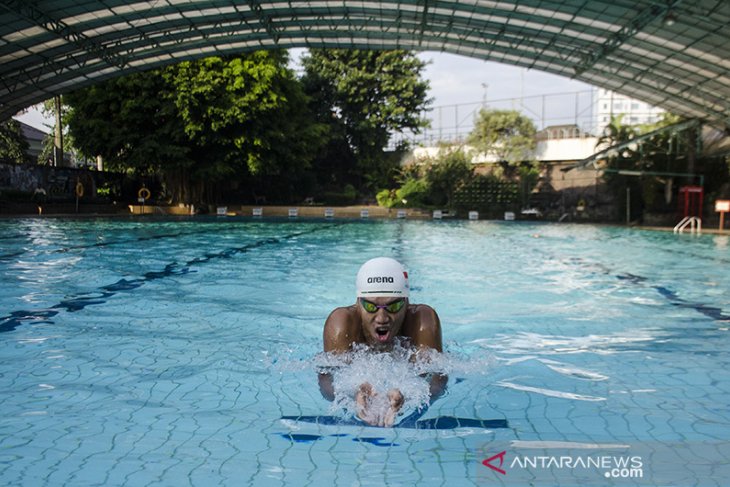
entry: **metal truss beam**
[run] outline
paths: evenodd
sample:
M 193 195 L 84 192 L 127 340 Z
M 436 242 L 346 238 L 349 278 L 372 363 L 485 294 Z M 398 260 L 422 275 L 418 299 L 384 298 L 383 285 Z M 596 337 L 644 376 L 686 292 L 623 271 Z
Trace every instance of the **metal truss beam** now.
M 5 9 L 20 16 L 28 21 L 45 29 L 61 37 L 81 50 L 88 52 L 99 58 L 104 60 L 107 64 L 115 66 L 123 70 L 127 65 L 127 59 L 119 54 L 110 52 L 104 46 L 99 44 L 82 33 L 77 31 L 72 27 L 60 20 L 52 18 L 41 9 L 34 0 L 7 0 L 0 3 Z
M 642 31 L 650 24 L 660 18 L 663 19 L 673 7 L 679 4 L 683 0 L 675 0 L 665 5 L 651 5 L 640 12 L 629 24 L 622 26 L 620 30 L 614 34 L 602 45 L 599 48 L 587 53 L 582 56 L 582 60 L 575 67 L 575 71 L 576 75 L 583 74 L 586 70 L 590 69 L 599 61 L 606 58 L 616 51 L 628 40 L 634 37 L 637 33 Z

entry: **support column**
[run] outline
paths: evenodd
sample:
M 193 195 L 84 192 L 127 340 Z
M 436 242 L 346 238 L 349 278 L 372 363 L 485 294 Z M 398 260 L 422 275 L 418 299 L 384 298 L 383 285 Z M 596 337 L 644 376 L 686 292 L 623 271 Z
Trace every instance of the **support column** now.
M 63 138 L 61 116 L 61 98 L 59 94 L 54 97 L 55 126 L 54 139 L 54 156 L 53 158 L 55 167 L 64 167 L 63 152 Z

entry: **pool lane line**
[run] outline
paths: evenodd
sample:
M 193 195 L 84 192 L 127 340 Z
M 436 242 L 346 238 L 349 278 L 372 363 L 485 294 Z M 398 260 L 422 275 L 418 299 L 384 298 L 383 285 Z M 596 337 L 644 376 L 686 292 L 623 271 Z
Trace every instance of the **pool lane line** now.
M 648 283 L 647 286 L 655 290 L 673 306 L 694 310 L 716 321 L 726 322 L 730 322 L 730 315 L 724 314 L 723 309 L 718 307 L 707 305 L 703 303 L 688 301 L 682 298 L 674 291 L 664 286 Z M 615 277 L 622 280 L 626 280 L 638 285 L 648 281 L 648 278 L 629 273 L 621 275 L 616 275 Z
M 146 236 L 125 240 L 120 240 L 105 242 L 98 242 L 91 244 L 87 244 L 65 247 L 54 249 L 44 249 L 36 250 L 37 254 L 49 253 L 53 254 L 60 253 L 66 253 L 75 250 L 94 248 L 99 248 L 122 244 L 132 244 L 140 242 L 170 238 L 182 237 L 210 232 L 210 229 L 205 230 L 199 230 L 188 232 L 181 232 Z M 0 255 L 0 261 L 7 260 L 11 258 L 20 256 L 30 251 L 30 249 L 24 249 L 24 250 L 11 254 Z
M 428 430 L 449 430 L 459 428 L 500 429 L 510 427 L 507 419 L 489 419 L 465 418 L 450 416 L 442 416 L 425 419 L 421 419 L 427 410 L 413 412 L 399 421 L 392 427 L 397 428 Z M 330 426 L 347 426 L 370 427 L 365 422 L 355 418 L 346 418 L 338 416 L 326 415 L 284 415 L 279 420 L 284 420 Z
M 730 322 L 730 315 L 726 314 L 722 308 L 709 305 L 699 302 L 694 302 L 683 299 L 674 291 L 667 287 L 650 283 L 648 278 L 630 273 L 618 274 L 612 269 L 600 262 L 588 260 L 582 257 L 570 257 L 556 258 L 541 248 L 534 247 L 531 251 L 543 253 L 544 259 L 574 264 L 594 272 L 600 272 L 605 275 L 612 276 L 620 280 L 624 280 L 636 285 L 645 286 L 653 289 L 673 306 L 694 310 L 716 321 L 723 322 Z M 721 257 L 714 257 L 671 249 L 661 248 L 657 249 L 672 254 L 688 255 L 695 258 L 723 263 L 730 261 Z M 590 269 L 592 266 L 595 270 Z
M 0 236 L 0 240 L 4 240 L 21 239 L 25 238 L 28 235 L 24 234 L 17 234 L 15 235 L 10 235 Z
M 665 286 L 651 283 L 649 278 L 631 273 L 625 273 L 621 274 L 617 273 L 604 264 L 599 262 L 591 262 L 582 257 L 570 257 L 566 261 L 575 263 L 579 266 L 590 270 L 591 266 L 596 269 L 591 272 L 599 272 L 617 279 L 628 282 L 634 285 L 653 289 L 671 305 L 682 308 L 694 310 L 708 317 L 715 321 L 724 322 L 730 321 L 730 315 L 725 314 L 722 308 L 712 306 L 699 302 L 688 301 L 680 297 L 676 292 Z
M 100 287 L 98 291 L 80 294 L 61 301 L 57 304 L 47 308 L 31 310 L 16 310 L 0 318 L 0 333 L 13 331 L 25 322 L 53 323 L 52 319 L 62 311 L 73 312 L 79 311 L 90 305 L 103 304 L 111 297 L 121 292 L 131 291 L 139 288 L 147 283 L 173 276 L 178 276 L 188 274 L 191 267 L 219 259 L 228 259 L 255 249 L 284 242 L 301 236 L 310 234 L 345 224 L 345 222 L 335 222 L 327 225 L 303 231 L 291 233 L 278 237 L 270 237 L 239 247 L 228 248 L 218 252 L 208 253 L 190 260 L 182 265 L 176 262 L 168 263 L 162 271 L 149 271 L 139 278 L 130 280 L 123 278 L 112 284 Z
M 575 267 L 579 267 L 584 269 L 591 273 L 598 273 L 628 282 L 634 285 L 653 289 L 671 305 L 682 308 L 694 310 L 708 317 L 715 321 L 724 322 L 730 322 L 730 315 L 724 313 L 723 309 L 703 303 L 690 301 L 681 298 L 676 292 L 665 286 L 656 284 L 652 284 L 649 278 L 631 273 L 618 273 L 603 263 L 598 261 L 589 260 L 583 257 L 574 256 L 557 258 L 547 252 L 542 248 L 533 248 L 532 252 L 539 252 L 543 255 L 543 259 L 566 263 Z
M 28 252 L 28 250 L 23 250 L 12 254 L 8 254 L 0 255 L 0 261 L 4 261 L 9 260 L 15 257 L 18 257 Z
M 593 267 L 605 275 L 611 276 L 619 280 L 625 281 L 637 286 L 646 287 L 654 290 L 667 301 L 670 305 L 682 308 L 694 310 L 716 321 L 725 322 L 730 321 L 730 315 L 725 314 L 722 308 L 712 306 L 699 302 L 688 301 L 680 297 L 676 292 L 665 286 L 651 283 L 649 278 L 631 273 L 618 274 L 604 264 L 599 262 L 591 262 L 581 257 L 570 257 L 567 261 L 576 263 L 580 266 L 586 268 Z

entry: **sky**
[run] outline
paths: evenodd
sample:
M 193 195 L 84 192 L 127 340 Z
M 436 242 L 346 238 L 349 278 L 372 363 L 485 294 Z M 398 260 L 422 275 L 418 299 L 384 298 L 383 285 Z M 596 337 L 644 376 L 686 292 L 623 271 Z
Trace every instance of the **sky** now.
M 589 100 L 590 85 L 566 78 L 532 70 L 445 53 L 424 52 L 417 55 L 423 60 L 428 62 L 424 75 L 431 85 L 430 96 L 433 100 L 430 116 L 432 120 L 432 133 L 446 134 L 467 131 L 473 121 L 475 110 L 479 109 L 486 96 L 487 105 L 491 108 L 519 109 L 534 118 L 539 126 L 563 123 L 573 123 L 578 115 L 585 116 Z M 16 118 L 42 130 L 49 131 L 44 125 L 49 123 L 36 109 Z M 299 49 L 291 54 L 296 59 L 302 53 Z
M 486 83 L 486 101 L 560 93 L 576 92 L 590 90 L 591 86 L 581 82 L 542 72 L 445 53 L 425 52 L 418 55 L 421 59 L 431 63 L 426 67 L 425 77 L 430 80 L 432 95 L 435 99 L 434 106 L 439 106 L 470 103 L 479 103 L 484 99 Z
M 418 55 L 423 60 L 429 62 L 424 77 L 430 81 L 431 95 L 434 99 L 430 115 L 432 122 L 432 132 L 444 135 L 450 132 L 464 134 L 472 126 L 474 117 L 484 103 L 489 108 L 518 110 L 531 117 L 539 128 L 550 125 L 575 123 L 579 125 L 590 124 L 592 110 L 592 86 L 581 82 L 535 70 L 444 53 L 425 52 Z

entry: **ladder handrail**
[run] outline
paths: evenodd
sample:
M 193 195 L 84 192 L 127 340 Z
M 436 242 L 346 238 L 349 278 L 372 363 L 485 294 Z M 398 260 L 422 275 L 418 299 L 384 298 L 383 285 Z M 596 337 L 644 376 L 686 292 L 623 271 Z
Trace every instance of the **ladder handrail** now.
M 676 235 L 676 233 L 682 233 L 684 229 L 689 225 L 691 233 L 701 233 L 701 218 L 692 216 L 686 216 L 675 226 L 673 231 Z
M 681 231 L 688 222 L 690 218 L 689 216 L 685 216 L 680 222 L 676 224 L 673 230 L 674 233 L 677 233 Z

